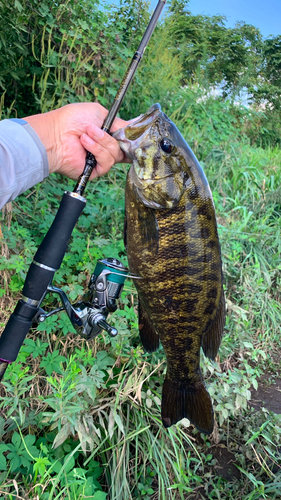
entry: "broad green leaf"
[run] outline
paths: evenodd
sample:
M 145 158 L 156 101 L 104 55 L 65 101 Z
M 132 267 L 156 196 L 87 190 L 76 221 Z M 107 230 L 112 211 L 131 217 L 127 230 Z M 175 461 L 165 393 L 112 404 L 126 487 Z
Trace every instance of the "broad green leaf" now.
M 0 454 L 0 470 L 4 471 L 5 470 L 7 469 L 6 460 L 5 456 L 1 453 Z
M 95 492 L 93 499 L 96 500 L 106 500 L 107 496 L 107 493 L 100 491 L 96 491 L 98 492 Z
M 23 8 L 22 4 L 18 1 L 20 0 L 15 0 L 15 8 L 17 8 L 19 12 L 22 12 Z

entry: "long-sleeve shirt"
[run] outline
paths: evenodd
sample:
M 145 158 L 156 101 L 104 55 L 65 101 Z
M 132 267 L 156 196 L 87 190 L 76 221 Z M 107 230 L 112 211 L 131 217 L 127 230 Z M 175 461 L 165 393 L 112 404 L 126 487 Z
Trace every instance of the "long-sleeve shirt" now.
M 6 119 L 0 122 L 0 209 L 8 202 L 13 200 L 20 194 L 44 179 L 49 175 L 49 168 L 46 150 L 36 133 L 26 121 L 15 119 Z

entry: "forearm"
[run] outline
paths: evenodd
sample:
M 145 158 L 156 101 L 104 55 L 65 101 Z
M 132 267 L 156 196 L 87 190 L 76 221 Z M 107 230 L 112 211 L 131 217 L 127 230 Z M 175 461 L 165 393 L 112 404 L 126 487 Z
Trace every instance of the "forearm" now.
M 28 123 L 19 124 L 11 120 L 4 120 L 0 122 L 0 208 L 37 183 L 43 180 L 49 173 L 48 160 L 46 152 L 42 143 Z
M 58 162 L 58 152 L 59 134 L 60 132 L 58 124 L 59 120 L 59 110 L 55 110 L 47 113 L 30 116 L 24 118 L 36 133 L 43 145 L 46 151 L 48 160 L 49 170 L 50 174 L 58 170 L 59 167 Z

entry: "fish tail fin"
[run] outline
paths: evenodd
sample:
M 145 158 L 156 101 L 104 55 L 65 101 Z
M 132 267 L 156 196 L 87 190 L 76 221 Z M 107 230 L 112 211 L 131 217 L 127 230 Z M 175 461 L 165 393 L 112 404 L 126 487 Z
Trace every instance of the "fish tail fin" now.
M 206 388 L 202 376 L 194 385 L 179 386 L 175 383 L 167 376 L 164 382 L 162 397 L 162 406 L 161 413 L 163 425 L 169 427 L 184 418 L 187 418 L 191 423 L 195 425 L 198 430 L 206 434 L 211 434 L 213 430 L 214 420 L 212 402 L 209 394 Z

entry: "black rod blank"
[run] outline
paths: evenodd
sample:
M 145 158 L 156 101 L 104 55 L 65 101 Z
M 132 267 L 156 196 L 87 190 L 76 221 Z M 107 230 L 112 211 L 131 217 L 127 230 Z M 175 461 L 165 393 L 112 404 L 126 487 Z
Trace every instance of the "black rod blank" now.
M 166 0 L 159 0 L 155 10 L 152 16 L 145 32 L 139 46 L 132 59 L 128 69 L 124 77 L 105 121 L 102 127 L 102 129 L 109 133 L 111 126 L 120 108 L 121 104 L 143 55 L 147 45 L 152 35 L 161 13 L 166 2 Z M 87 152 L 84 170 L 75 187 L 73 192 L 82 196 L 87 183 L 93 170 L 97 164 L 96 159 L 92 153 Z

